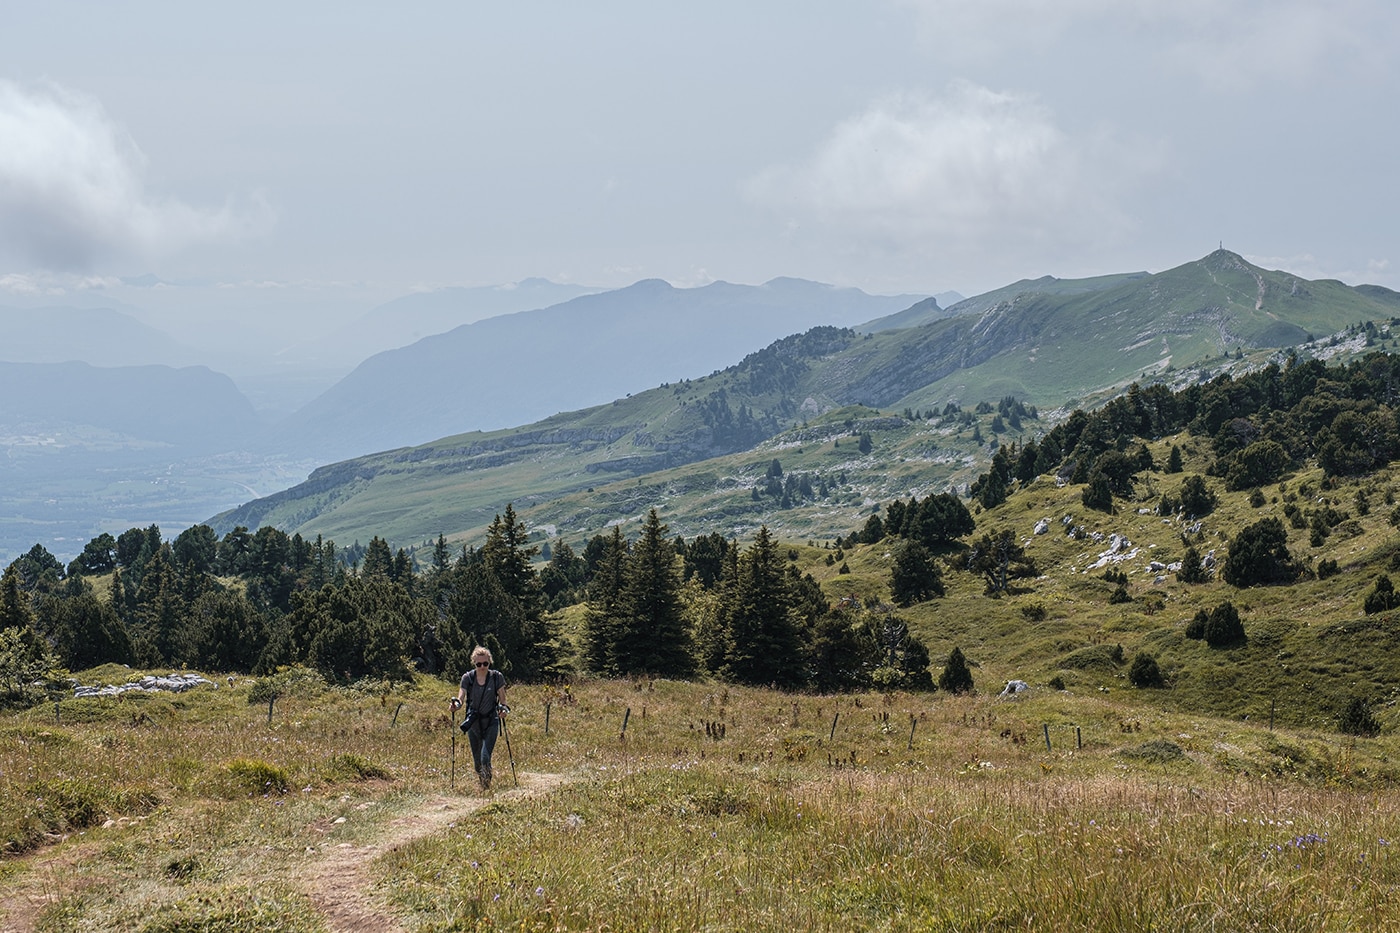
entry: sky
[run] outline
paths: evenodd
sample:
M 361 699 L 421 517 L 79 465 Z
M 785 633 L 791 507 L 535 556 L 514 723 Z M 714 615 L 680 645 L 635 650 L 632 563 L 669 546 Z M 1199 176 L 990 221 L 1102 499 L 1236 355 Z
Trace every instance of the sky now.
M 1385 0 L 968 0 L 625 2 L 248 2 L 218 5 L 138 1 L 8 4 L 0 37 L 0 302 L 122 303 L 158 312 L 190 334 L 214 333 L 258 312 L 293 338 L 414 290 L 514 282 L 532 276 L 608 288 L 659 277 L 680 287 L 794 276 L 886 294 L 979 293 L 1025 278 L 1164 270 L 1224 246 L 1267 268 L 1400 288 L 1400 186 L 1394 176 L 1400 6 Z

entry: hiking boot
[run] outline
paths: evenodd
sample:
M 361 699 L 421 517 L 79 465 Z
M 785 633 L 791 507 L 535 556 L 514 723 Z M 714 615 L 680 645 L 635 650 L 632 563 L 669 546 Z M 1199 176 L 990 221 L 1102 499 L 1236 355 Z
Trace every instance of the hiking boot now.
M 483 784 L 484 788 L 489 789 L 493 779 L 493 770 L 488 766 L 483 768 Z

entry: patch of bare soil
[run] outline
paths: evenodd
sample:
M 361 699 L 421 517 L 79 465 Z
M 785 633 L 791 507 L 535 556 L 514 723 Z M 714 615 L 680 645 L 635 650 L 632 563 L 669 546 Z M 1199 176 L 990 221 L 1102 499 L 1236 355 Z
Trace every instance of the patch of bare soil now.
M 503 789 L 490 796 L 441 795 L 430 798 L 415 810 L 393 819 L 380 836 L 367 844 L 340 843 L 329 848 L 306 867 L 304 891 L 326 919 L 332 933 L 402 933 L 403 928 L 372 895 L 367 864 L 378 855 L 450 827 L 493 800 L 508 800 L 514 797 L 543 795 L 567 779 L 561 774 L 528 773 L 519 774 L 520 786 Z

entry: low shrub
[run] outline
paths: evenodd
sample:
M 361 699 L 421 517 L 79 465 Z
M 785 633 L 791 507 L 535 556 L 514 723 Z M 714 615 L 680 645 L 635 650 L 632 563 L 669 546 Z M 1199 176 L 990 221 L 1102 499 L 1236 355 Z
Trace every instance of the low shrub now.
M 290 784 L 290 776 L 287 770 L 261 759 L 239 758 L 226 763 L 221 770 L 223 789 L 228 792 L 249 794 L 286 793 Z
M 334 756 L 329 763 L 327 771 L 328 776 L 335 780 L 358 781 L 391 779 L 391 773 L 360 755 L 352 753 L 343 753 Z

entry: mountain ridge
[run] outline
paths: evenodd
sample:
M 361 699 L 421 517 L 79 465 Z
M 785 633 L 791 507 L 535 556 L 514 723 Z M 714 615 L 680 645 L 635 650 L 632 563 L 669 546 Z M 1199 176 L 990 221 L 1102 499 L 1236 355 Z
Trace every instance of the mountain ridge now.
M 622 474 L 654 490 L 665 486 L 647 479 L 678 468 L 703 473 L 707 459 L 802 446 L 800 441 L 777 442 L 778 435 L 848 406 L 933 411 L 1011 396 L 1047 409 L 1120 389 L 1138 378 L 1176 384 L 1278 358 L 1281 336 L 1327 335 L 1355 322 L 1391 316 L 1392 306 L 1347 286 L 1262 271 L 1222 251 L 1160 273 L 1102 277 L 1088 283 L 1053 280 L 1040 292 L 1022 288 L 981 310 L 912 327 L 863 333 L 828 326 L 785 338 L 710 376 L 683 380 L 515 428 L 448 436 L 433 442 L 364 456 L 316 471 L 313 485 L 284 491 L 276 503 L 259 500 L 217 517 L 215 526 L 268 523 L 307 534 L 396 534 L 402 541 L 465 533 L 511 500 L 520 508 L 582 493 L 605 478 Z M 907 480 L 919 486 L 945 487 L 988 451 L 964 438 L 956 443 L 916 433 L 900 441 L 903 458 L 931 465 L 927 476 Z M 1174 352 L 1190 357 L 1173 364 Z
M 493 430 L 608 401 L 665 381 L 702 375 L 771 340 L 820 324 L 851 325 L 917 300 L 919 296 L 882 296 L 795 279 L 774 279 L 758 287 L 717 282 L 694 289 L 679 289 L 655 278 L 608 292 L 581 296 L 558 305 L 483 319 L 366 359 L 351 374 L 273 429 L 261 446 L 333 460 L 371 450 L 414 444 L 472 429 Z M 385 386 L 410 386 L 416 405 L 385 392 Z

